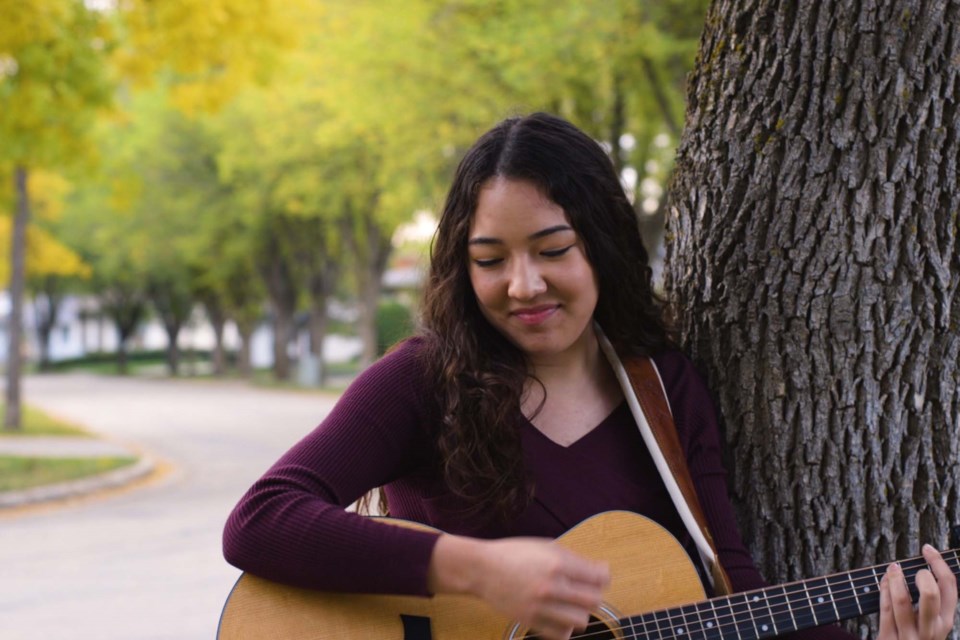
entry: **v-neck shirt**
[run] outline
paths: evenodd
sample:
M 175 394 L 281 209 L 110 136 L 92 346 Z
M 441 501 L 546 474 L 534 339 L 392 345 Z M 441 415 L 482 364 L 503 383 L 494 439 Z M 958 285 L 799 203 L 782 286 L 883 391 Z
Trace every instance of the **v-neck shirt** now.
M 234 566 L 272 580 L 309 588 L 364 593 L 427 594 L 427 571 L 438 532 L 388 526 L 344 509 L 372 488 L 384 485 L 392 516 L 423 523 L 446 532 L 484 538 L 515 536 L 556 537 L 592 515 L 611 510 L 631 510 L 659 522 L 690 550 L 689 539 L 625 402 L 578 440 L 564 447 L 543 434 L 522 415 L 516 415 L 525 468 L 533 488 L 533 498 L 520 515 L 510 521 L 464 516 L 468 506 L 443 486 L 429 433 L 434 433 L 439 412 L 421 362 L 422 340 L 412 338 L 360 374 L 322 423 L 294 446 L 249 489 L 231 514 L 224 531 L 224 554 Z M 677 433 L 723 565 L 736 591 L 756 588 L 764 585 L 739 535 L 721 461 L 720 438 L 715 409 L 704 384 L 691 362 L 677 351 L 654 355 L 674 417 Z M 830 637 L 835 632 L 819 629 L 816 637 Z

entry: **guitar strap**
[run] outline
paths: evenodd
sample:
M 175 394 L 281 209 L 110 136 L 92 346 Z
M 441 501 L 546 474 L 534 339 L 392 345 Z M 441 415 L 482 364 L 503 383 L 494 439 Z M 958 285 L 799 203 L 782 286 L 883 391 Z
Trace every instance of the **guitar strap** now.
M 614 371 L 643 438 L 683 522 L 695 543 L 707 576 L 716 595 L 732 594 L 730 580 L 719 561 L 715 545 L 706 523 L 706 519 L 695 489 L 677 433 L 662 380 L 652 359 L 632 357 L 621 359 L 599 327 L 595 324 L 601 346 Z

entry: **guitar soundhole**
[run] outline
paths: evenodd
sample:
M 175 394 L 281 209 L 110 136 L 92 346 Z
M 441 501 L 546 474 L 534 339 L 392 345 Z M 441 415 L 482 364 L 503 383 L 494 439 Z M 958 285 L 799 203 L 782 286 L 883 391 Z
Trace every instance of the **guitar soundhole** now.
M 607 624 L 591 615 L 590 621 L 586 630 L 580 633 L 575 633 L 570 640 L 575 640 L 578 638 L 589 638 L 589 640 L 616 640 L 617 636 L 610 629 Z M 540 635 L 531 633 L 524 636 L 524 640 L 540 640 Z

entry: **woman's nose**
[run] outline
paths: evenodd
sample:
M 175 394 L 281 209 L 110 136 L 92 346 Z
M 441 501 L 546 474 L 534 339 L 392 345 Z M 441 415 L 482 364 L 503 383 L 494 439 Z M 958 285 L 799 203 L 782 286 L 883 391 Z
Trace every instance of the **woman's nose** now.
M 546 283 L 540 270 L 528 260 L 517 260 L 511 272 L 508 287 L 508 295 L 514 299 L 529 300 L 546 291 Z

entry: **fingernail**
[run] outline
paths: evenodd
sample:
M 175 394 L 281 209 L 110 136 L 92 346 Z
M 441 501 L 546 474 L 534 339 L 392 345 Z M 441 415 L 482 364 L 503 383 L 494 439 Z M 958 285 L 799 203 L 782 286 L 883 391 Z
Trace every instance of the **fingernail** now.
M 936 552 L 936 549 L 930 544 L 928 543 L 923 545 L 922 550 L 925 552 Z

